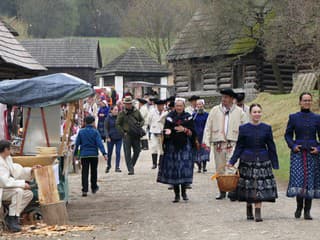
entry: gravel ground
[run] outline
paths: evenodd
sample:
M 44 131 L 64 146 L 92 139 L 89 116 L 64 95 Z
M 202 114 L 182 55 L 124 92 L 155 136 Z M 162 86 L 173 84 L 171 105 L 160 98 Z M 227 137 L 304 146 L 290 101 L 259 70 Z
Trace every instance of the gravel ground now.
M 85 198 L 81 197 L 81 187 L 80 174 L 69 175 L 70 187 L 70 202 L 68 206 L 68 210 L 71 224 L 79 225 L 87 225 L 92 224 L 96 226 L 95 231 L 91 232 L 70 233 L 54 239 L 97 239 L 101 240 L 114 239 L 124 240 L 129 239 L 133 240 L 150 239 L 154 240 L 193 239 L 234 239 L 239 240 L 246 239 L 319 239 L 317 235 L 320 222 L 320 206 L 319 201 L 314 201 L 312 211 L 313 221 L 298 220 L 294 219 L 293 215 L 295 208 L 295 200 L 285 197 L 285 184 L 279 184 L 279 200 L 275 203 L 267 203 L 263 205 L 262 214 L 264 221 L 260 223 L 246 220 L 245 209 L 245 204 L 226 200 L 218 201 L 214 199 L 218 189 L 215 183 L 209 179 L 213 172 L 213 163 L 209 163 L 209 170 L 206 174 L 194 172 L 193 189 L 188 192 L 190 200 L 186 202 L 172 203 L 173 197 L 173 192 L 168 190 L 166 185 L 156 183 L 157 171 L 151 169 L 150 152 L 144 150 L 141 154 L 133 176 L 128 176 L 123 158 L 121 163 L 123 172 L 118 174 L 113 171 L 107 174 L 104 173 L 105 163 L 102 159 L 99 166 L 99 179 L 100 191 L 94 195 L 90 194 Z

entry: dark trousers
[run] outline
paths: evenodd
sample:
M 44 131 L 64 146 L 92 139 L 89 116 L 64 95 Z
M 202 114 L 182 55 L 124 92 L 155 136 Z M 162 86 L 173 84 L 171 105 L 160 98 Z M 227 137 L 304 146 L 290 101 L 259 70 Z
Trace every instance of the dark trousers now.
M 107 142 L 108 155 L 108 159 L 107 164 L 110 169 L 111 167 L 111 160 L 114 146 L 116 146 L 116 166 L 115 164 L 116 169 L 119 169 L 120 167 L 120 159 L 121 153 L 122 139 L 118 140 L 112 140 L 109 142 Z
M 88 192 L 88 186 L 89 168 L 90 168 L 91 185 L 91 189 L 94 190 L 98 187 L 97 184 L 97 179 L 98 161 L 98 157 L 84 157 L 86 158 L 81 158 L 82 170 L 82 191 L 84 192 Z
M 127 168 L 129 172 L 134 172 L 134 167 L 136 163 L 140 153 L 141 149 L 140 143 L 140 139 L 136 137 L 133 137 L 129 135 L 126 135 L 123 140 L 124 147 L 124 151 Z M 131 153 L 131 147 L 133 150 L 133 156 Z

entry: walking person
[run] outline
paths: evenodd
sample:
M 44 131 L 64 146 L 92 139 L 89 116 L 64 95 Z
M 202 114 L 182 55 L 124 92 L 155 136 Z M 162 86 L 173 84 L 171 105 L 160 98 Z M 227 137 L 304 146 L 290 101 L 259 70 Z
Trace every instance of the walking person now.
M 204 172 L 208 172 L 206 167 L 207 163 L 210 159 L 210 149 L 203 144 L 203 136 L 204 130 L 207 120 L 209 114 L 206 112 L 204 108 L 205 102 L 203 99 L 199 99 L 198 101 L 197 99 L 197 110 L 193 115 L 194 124 L 195 128 L 196 136 L 196 143 L 195 158 L 194 160 L 198 167 L 198 173 L 201 173 L 201 169 Z
M 85 197 L 87 196 L 88 188 L 88 183 L 89 169 L 90 167 L 91 183 L 91 188 L 93 195 L 99 190 L 99 186 L 97 185 L 98 163 L 98 149 L 100 150 L 104 157 L 107 162 L 107 154 L 104 147 L 100 134 L 94 126 L 95 122 L 95 118 L 92 116 L 87 116 L 85 119 L 85 128 L 80 129 L 76 139 L 74 152 L 74 156 L 81 159 L 82 171 L 82 196 Z M 78 155 L 78 150 L 80 147 L 80 152 Z
M 98 113 L 98 130 L 103 141 L 105 142 L 106 138 L 105 129 L 105 120 L 109 113 L 109 109 L 108 104 L 106 100 L 102 100 L 100 103 L 100 107 Z
M 191 96 L 188 100 L 190 103 L 191 104 L 187 107 L 186 107 L 185 111 L 189 113 L 191 115 L 193 115 L 196 111 L 197 104 L 197 100 L 201 98 L 200 97 L 195 95 Z
M 141 128 L 144 124 L 144 120 L 139 110 L 134 107 L 132 103 L 133 103 L 132 97 L 128 95 L 124 97 L 123 104 L 124 102 L 124 107 L 123 111 L 119 113 L 117 119 L 116 123 L 116 127 L 120 133 L 123 137 L 123 142 L 125 158 L 128 171 L 128 175 L 134 175 L 134 168 L 138 158 L 141 150 L 140 141 L 141 137 L 136 135 L 133 128 L 130 124 L 135 124 L 140 126 Z M 131 149 L 133 149 L 133 155 L 131 155 Z
M 184 111 L 185 107 L 185 100 L 180 98 L 176 98 L 175 103 L 175 111 L 171 112 L 167 115 L 164 127 L 164 152 L 162 160 L 159 166 L 157 181 L 158 182 L 166 184 L 173 185 L 175 196 L 173 202 L 180 202 L 180 187 L 181 189 L 181 197 L 186 201 L 189 199 L 187 195 L 186 186 L 192 184 L 193 176 L 193 167 L 192 148 L 194 148 L 195 142 L 195 136 L 194 125 L 192 117 L 190 114 Z
M 121 150 L 122 144 L 122 137 L 120 133 L 116 127 L 116 122 L 118 115 L 118 107 L 115 105 L 110 108 L 110 113 L 108 117 L 106 118 L 105 123 L 105 130 L 107 143 L 108 155 L 107 165 L 106 172 L 107 173 L 109 172 L 112 166 L 111 162 L 112 158 L 112 153 L 115 145 L 116 149 L 116 155 L 115 168 L 115 172 L 121 172 L 120 165 Z
M 211 151 L 213 151 L 214 155 L 216 171 L 219 174 L 225 174 L 225 166 L 229 160 L 233 153 L 236 143 L 238 136 L 239 130 L 239 126 L 247 122 L 247 118 L 243 110 L 234 104 L 234 100 L 237 95 L 231 88 L 220 90 L 222 96 L 220 104 L 212 108 L 209 114 L 204 131 L 203 142 L 207 147 L 211 146 Z M 220 190 L 220 192 L 216 198 L 218 200 L 225 199 L 227 193 Z M 232 195 L 229 195 L 230 200 Z
M 166 101 L 164 100 L 159 100 L 155 102 L 156 106 L 156 108 L 151 111 L 150 112 L 148 121 L 148 125 L 150 126 L 151 139 L 151 143 L 152 161 L 152 169 L 156 169 L 157 168 L 158 160 L 158 155 L 159 157 L 159 163 L 161 162 L 163 155 L 163 149 L 162 145 L 163 139 L 163 130 L 166 117 L 168 113 L 164 108 Z
M 144 120 L 144 123 L 143 128 L 145 131 L 147 133 L 148 124 L 148 118 L 149 112 L 147 102 L 148 104 L 147 100 L 140 98 L 138 98 L 139 106 L 139 110 Z M 149 149 L 148 142 L 148 134 L 147 134 L 146 135 L 141 138 L 141 146 L 143 150 L 147 150 Z
M 251 118 L 251 122 L 240 126 L 239 130 L 239 134 L 235 150 L 231 158 L 228 163 L 229 166 L 233 166 L 240 158 L 238 170 L 239 168 L 240 177 L 236 192 L 236 200 L 247 202 L 247 219 L 251 220 L 255 219 L 256 222 L 262 222 L 261 212 L 262 202 L 275 202 L 275 200 L 278 196 L 276 182 L 271 169 L 279 169 L 279 164 L 273 137 L 271 126 L 261 122 L 262 108 L 259 104 L 252 104 L 249 109 Z M 255 204 L 255 216 L 253 216 L 253 208 L 252 204 Z
M 293 114 L 290 114 L 285 134 L 285 139 L 289 148 L 291 149 L 290 164 L 290 174 L 289 183 L 287 191 L 287 197 L 296 197 L 297 207 L 295 213 L 295 218 L 300 218 L 303 210 L 304 210 L 304 219 L 308 220 L 312 220 L 310 212 L 313 198 L 320 198 L 320 164 L 319 157 L 320 145 L 317 139 L 320 135 L 320 116 L 311 111 L 312 101 L 312 95 L 307 92 L 301 94 L 299 98 L 301 111 Z

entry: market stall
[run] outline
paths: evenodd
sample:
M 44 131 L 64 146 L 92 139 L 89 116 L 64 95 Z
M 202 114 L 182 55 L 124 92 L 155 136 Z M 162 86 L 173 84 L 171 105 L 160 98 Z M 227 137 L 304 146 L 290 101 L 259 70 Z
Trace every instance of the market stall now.
M 70 157 L 70 144 L 71 130 L 74 123 L 74 117 L 79 100 L 94 94 L 94 91 L 91 85 L 83 80 L 68 74 L 61 73 L 21 80 L 7 80 L 0 82 L 0 103 L 10 106 L 15 106 L 22 107 L 23 115 L 23 133 L 21 137 L 21 141 L 15 142 L 15 152 L 12 160 L 24 166 L 29 166 L 39 164 L 44 166 L 56 164 L 56 182 L 59 190 L 60 200 L 68 202 L 68 183 L 67 178 L 68 170 L 66 169 L 69 165 L 67 161 Z M 64 124 L 63 131 L 61 131 L 61 104 L 67 104 L 67 117 Z

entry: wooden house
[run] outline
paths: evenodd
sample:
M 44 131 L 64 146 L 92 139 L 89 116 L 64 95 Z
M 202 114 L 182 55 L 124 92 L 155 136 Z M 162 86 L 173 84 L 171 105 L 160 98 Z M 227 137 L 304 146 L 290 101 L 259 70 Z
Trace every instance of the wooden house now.
M 0 80 L 11 79 L 17 79 L 28 78 L 36 76 L 46 71 L 46 68 L 39 63 L 36 59 L 31 56 L 30 54 L 21 44 L 15 37 L 13 34 L 18 35 L 12 28 L 10 32 L 7 27 L 7 24 L 0 20 Z
M 95 39 L 83 38 L 58 38 L 56 39 L 30 39 L 21 41 L 23 45 L 41 64 L 45 66 L 48 70 L 45 74 L 61 73 L 61 72 L 70 74 L 76 76 L 93 84 L 96 85 L 95 71 L 102 67 L 102 59 L 100 50 L 99 41 Z
M 105 86 L 114 86 L 116 91 L 119 93 L 120 98 L 122 97 L 127 88 L 135 82 L 139 85 L 139 83 L 145 86 L 152 86 L 160 88 L 160 93 L 161 97 L 166 98 L 166 89 L 163 87 L 166 87 L 168 83 L 168 76 L 170 72 L 165 66 L 159 64 L 156 60 L 151 57 L 142 49 L 134 47 L 131 47 L 124 53 L 96 72 L 96 75 L 102 79 Z
M 199 37 L 210 32 L 211 27 L 209 17 L 201 11 L 198 11 L 182 31 L 178 37 L 175 43 L 168 53 L 167 58 L 172 68 L 177 95 L 182 96 L 189 96 L 195 94 L 203 96 L 216 96 L 219 89 L 228 87 L 245 89 L 246 93 L 253 93 L 259 91 L 278 92 L 280 86 L 276 80 L 272 64 L 266 61 L 261 53 L 257 50 L 255 41 L 245 38 L 240 38 L 223 44 L 215 48 L 210 47 L 203 43 Z M 285 63 L 279 54 L 276 61 L 276 66 L 279 71 L 281 77 L 284 90 L 288 93 L 292 86 L 292 74 L 295 70 L 295 66 Z

